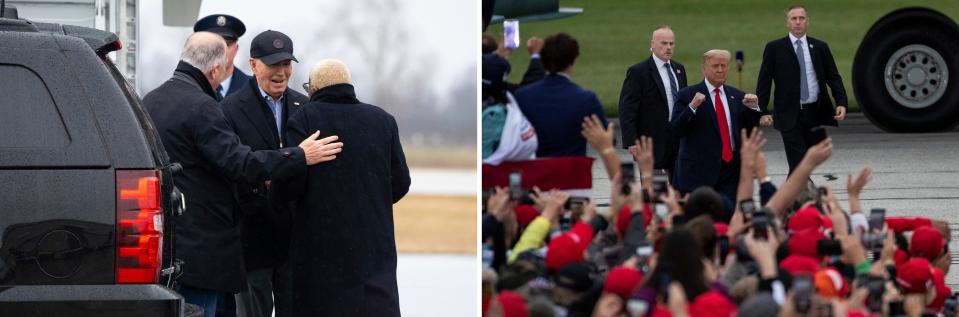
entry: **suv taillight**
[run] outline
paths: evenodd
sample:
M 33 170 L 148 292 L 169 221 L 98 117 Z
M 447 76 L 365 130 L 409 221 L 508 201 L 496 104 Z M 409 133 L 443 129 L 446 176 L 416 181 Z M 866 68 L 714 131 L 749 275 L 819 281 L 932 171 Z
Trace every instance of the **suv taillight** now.
M 117 233 L 116 278 L 117 283 L 158 283 L 162 256 L 163 234 L 163 215 L 160 203 L 160 170 L 116 170 L 117 195 L 116 208 L 117 216 Z

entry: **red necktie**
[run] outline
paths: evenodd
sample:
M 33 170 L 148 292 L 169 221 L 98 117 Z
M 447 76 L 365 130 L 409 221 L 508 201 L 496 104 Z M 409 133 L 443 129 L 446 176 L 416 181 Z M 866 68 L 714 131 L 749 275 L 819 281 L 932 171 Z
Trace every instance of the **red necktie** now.
M 726 117 L 725 108 L 722 102 L 719 88 L 714 88 L 715 95 L 714 99 L 715 103 L 715 110 L 722 143 L 722 160 L 727 163 L 731 161 L 733 155 L 732 153 L 729 130 Z

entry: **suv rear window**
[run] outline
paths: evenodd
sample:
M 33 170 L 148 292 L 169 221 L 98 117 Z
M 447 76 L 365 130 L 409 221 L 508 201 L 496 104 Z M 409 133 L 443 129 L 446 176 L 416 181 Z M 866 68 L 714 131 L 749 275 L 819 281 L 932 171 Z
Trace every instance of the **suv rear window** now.
M 0 148 L 42 148 L 46 147 L 59 148 L 65 147 L 70 141 L 60 113 L 54 103 L 47 86 L 33 71 L 18 65 L 6 65 L 0 64 L 0 95 L 4 99 L 0 106 L 0 135 Z

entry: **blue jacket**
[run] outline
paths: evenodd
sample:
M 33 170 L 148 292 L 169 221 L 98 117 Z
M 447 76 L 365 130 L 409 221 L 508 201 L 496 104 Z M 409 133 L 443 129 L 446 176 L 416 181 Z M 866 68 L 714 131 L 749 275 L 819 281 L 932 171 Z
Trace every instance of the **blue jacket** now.
M 708 91 L 704 81 L 696 85 L 688 87 L 679 91 L 673 111 L 673 119 L 671 123 L 674 135 L 679 138 L 679 151 L 675 167 L 674 186 L 682 191 L 689 192 L 701 186 L 709 186 L 716 187 L 719 177 L 722 160 L 722 143 L 717 122 L 712 93 Z M 740 132 L 742 128 L 751 129 L 757 125 L 762 112 L 750 110 L 741 103 L 745 93 L 731 86 L 723 85 L 727 97 L 732 129 L 732 137 L 733 162 L 738 163 L 738 150 L 741 143 Z M 698 91 L 707 97 L 694 113 L 689 107 L 689 104 Z
M 586 156 L 586 140 L 581 134 L 583 118 L 593 114 L 599 115 L 605 127 L 607 123 L 602 106 L 595 93 L 580 87 L 564 76 L 555 74 L 550 74 L 542 79 L 517 90 L 515 96 L 521 110 L 536 130 L 538 141 L 537 157 Z

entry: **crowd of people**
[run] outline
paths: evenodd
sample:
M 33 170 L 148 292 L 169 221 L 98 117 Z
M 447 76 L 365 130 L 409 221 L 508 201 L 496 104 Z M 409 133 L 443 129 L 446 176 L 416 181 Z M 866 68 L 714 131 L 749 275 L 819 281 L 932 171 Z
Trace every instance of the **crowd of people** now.
M 528 42 L 532 60 L 521 85 L 506 83 L 510 68 L 505 58 L 512 50 L 502 48 L 491 35 L 483 36 L 483 160 L 488 164 L 586 155 L 587 143 L 597 153 L 612 184 L 608 192 L 594 187 L 592 195 L 611 197 L 608 206 L 599 206 L 588 198 L 555 188 L 519 188 L 514 184 L 493 187 L 485 201 L 482 218 L 482 315 L 491 316 L 956 316 L 959 300 L 945 282 L 952 259 L 947 247 L 952 235 L 946 221 L 916 217 L 887 217 L 880 205 L 865 213 L 859 197 L 871 178 L 869 167 L 848 176 L 846 189 L 848 205 L 843 206 L 832 188 L 811 182 L 812 172 L 832 156 L 833 143 L 820 126 L 834 125 L 845 117 L 846 96 L 827 43 L 806 36 L 808 17 L 804 6 L 792 6 L 786 12 L 788 36 L 767 43 L 755 95 L 725 84 L 731 56 L 727 50 L 709 50 L 702 55 L 703 82 L 687 86 L 685 66 L 672 60 L 676 34 L 667 26 L 656 27 L 651 38 L 652 57 L 628 69 L 619 104 L 622 140 L 640 174 L 633 178 L 633 165 L 623 164 L 617 150 L 614 126 L 606 121 L 595 95 L 570 81 L 579 47 L 574 37 L 563 32 L 547 37 L 540 46 L 534 38 Z M 760 128 L 773 126 L 781 133 L 790 171 L 785 182 L 776 186 L 769 177 L 763 148 L 767 140 Z M 772 94 L 775 98 L 773 114 L 766 109 Z
M 847 179 L 848 206 L 842 206 L 831 188 L 810 186 L 808 179 L 812 172 L 833 154 L 830 137 L 809 149 L 792 174 L 778 189 L 767 182 L 754 203 L 756 178 L 765 173 L 766 165 L 762 150 L 766 137 L 756 128 L 749 134 L 741 130 L 740 180 L 735 204 L 729 204 L 714 189 L 702 186 L 683 198 L 668 184 L 662 192 L 652 178 L 642 177 L 623 190 L 617 159 L 605 165 L 613 175 L 608 209 L 588 203 L 578 215 L 565 206 L 571 195 L 561 190 L 535 191 L 529 196 L 537 213 L 533 218 L 517 212 L 522 207 L 505 187 L 497 187 L 487 202 L 482 224 L 483 242 L 493 253 L 483 270 L 483 316 L 917 316 L 931 314 L 956 315 L 956 299 L 945 282 L 951 260 L 947 247 L 951 232 L 944 221 L 921 218 L 885 217 L 881 208 L 865 213 L 858 197 L 871 178 L 868 167 Z M 598 152 L 613 146 L 610 132 L 594 117 L 587 119 L 582 132 Z M 641 175 L 652 175 L 654 168 L 653 141 L 642 136 L 636 158 Z M 564 230 L 560 222 L 571 217 L 572 225 Z M 733 214 L 727 222 L 723 216 Z

